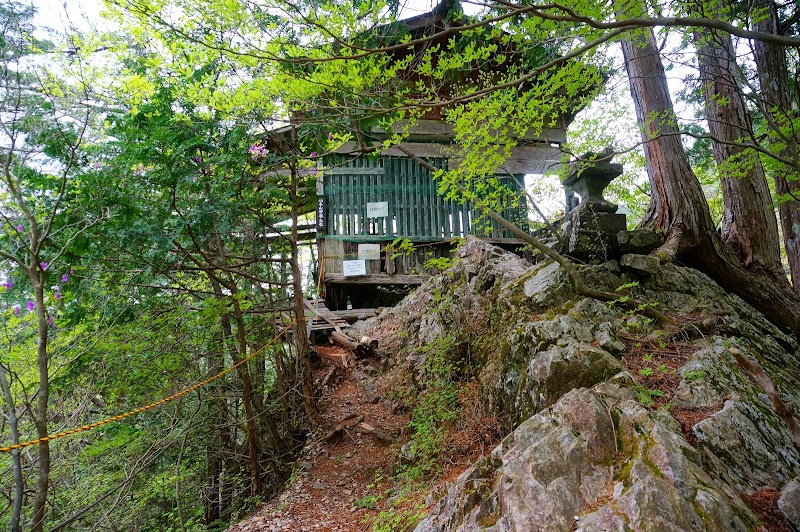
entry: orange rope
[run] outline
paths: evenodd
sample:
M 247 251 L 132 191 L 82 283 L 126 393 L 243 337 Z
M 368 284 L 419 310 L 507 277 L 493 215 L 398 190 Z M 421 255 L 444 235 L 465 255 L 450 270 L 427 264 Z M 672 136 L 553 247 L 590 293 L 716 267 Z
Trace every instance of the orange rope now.
M 154 408 L 179 398 L 216 380 L 229 373 L 250 360 L 263 351 L 289 330 L 294 323 L 293 321 L 262 347 L 246 357 L 215 375 L 179 392 L 158 401 L 118 415 L 96 422 L 40 438 L 5 447 L 0 447 L 0 452 L 9 452 L 38 444 L 38 443 L 47 442 L 77 433 L 91 430 L 95 428 L 112 422 L 121 420 L 134 415 Z

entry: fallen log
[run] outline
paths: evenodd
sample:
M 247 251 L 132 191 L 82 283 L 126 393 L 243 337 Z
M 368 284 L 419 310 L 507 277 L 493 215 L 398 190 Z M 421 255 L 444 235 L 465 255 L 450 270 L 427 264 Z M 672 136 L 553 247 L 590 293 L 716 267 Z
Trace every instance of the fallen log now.
M 367 336 L 362 336 L 359 342 L 360 344 L 368 346 L 370 349 L 374 351 L 378 346 L 378 340 Z
M 374 349 L 377 348 L 378 341 L 365 336 L 359 341 L 355 340 L 343 333 L 335 331 L 329 331 L 328 336 L 331 341 L 353 352 L 357 358 L 366 358 L 374 354 Z

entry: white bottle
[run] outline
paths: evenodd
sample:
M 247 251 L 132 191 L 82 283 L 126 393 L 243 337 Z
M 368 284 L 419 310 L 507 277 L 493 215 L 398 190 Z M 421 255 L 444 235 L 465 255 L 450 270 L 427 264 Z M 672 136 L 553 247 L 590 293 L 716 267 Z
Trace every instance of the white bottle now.
M 346 309 L 348 310 L 352 310 L 353 308 L 351 301 L 349 296 L 348 295 L 346 302 Z

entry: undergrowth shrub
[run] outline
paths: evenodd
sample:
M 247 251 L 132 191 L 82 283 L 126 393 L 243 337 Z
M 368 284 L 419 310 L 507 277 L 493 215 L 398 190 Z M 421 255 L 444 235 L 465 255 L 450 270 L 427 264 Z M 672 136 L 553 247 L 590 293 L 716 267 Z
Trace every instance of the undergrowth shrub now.
M 400 473 L 408 480 L 417 480 L 434 473 L 438 470 L 448 431 L 461 414 L 458 398 L 458 385 L 456 371 L 456 362 L 453 358 L 453 351 L 458 345 L 455 334 L 451 333 L 422 347 L 425 358 L 421 379 L 426 384 L 414 407 L 409 424 L 411 435 L 409 454 L 415 458 L 413 464 L 404 467 Z

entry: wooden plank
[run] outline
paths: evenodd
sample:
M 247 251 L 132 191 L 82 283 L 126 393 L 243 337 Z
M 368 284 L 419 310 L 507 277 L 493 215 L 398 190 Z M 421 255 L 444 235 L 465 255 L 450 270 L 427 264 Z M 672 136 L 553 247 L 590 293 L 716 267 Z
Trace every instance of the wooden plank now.
M 410 189 L 411 199 L 409 203 L 409 209 L 412 214 L 411 235 L 416 236 L 423 234 L 420 224 L 420 210 L 416 205 L 420 190 L 418 184 L 419 173 L 415 171 L 414 166 L 416 162 L 410 159 L 404 159 L 408 174 L 410 177 L 411 185 Z
M 338 201 L 342 225 L 338 235 L 348 235 L 348 228 L 349 220 L 347 214 L 346 204 L 345 175 L 338 175 L 337 180 L 339 185 L 338 194 Z
M 400 186 L 400 177 L 398 164 L 396 158 L 387 159 L 387 173 L 385 173 L 385 177 L 391 179 L 391 183 L 396 195 L 397 236 L 405 234 L 405 192 L 404 188 Z
M 377 316 L 378 314 L 375 308 L 360 308 L 358 309 L 330 311 L 339 318 L 346 321 L 353 321 L 361 319 L 366 319 Z
M 398 167 L 398 184 L 403 191 L 403 195 L 404 199 L 403 203 L 405 224 L 404 231 L 401 236 L 405 237 L 413 234 L 411 204 L 411 193 L 409 185 L 410 179 L 405 170 L 404 159 L 396 159 L 396 163 Z
M 359 284 L 363 285 L 392 284 L 403 284 L 416 285 L 421 284 L 428 279 L 429 275 L 397 275 L 379 274 L 356 277 L 347 277 L 338 273 L 328 273 L 325 278 L 325 283 L 338 284 Z
M 433 226 L 434 234 L 439 238 L 446 234 L 445 228 L 447 221 L 444 211 L 444 202 L 437 192 L 437 184 L 432 175 L 429 171 L 428 186 L 429 193 L 431 200 L 431 212 L 435 219 Z
M 366 218 L 366 202 L 383 201 L 383 200 L 372 199 L 376 192 L 373 182 L 375 178 L 375 173 L 363 176 L 362 181 L 362 203 L 365 215 L 365 228 L 364 233 L 365 235 L 378 234 L 378 223 L 380 219 L 375 219 L 371 220 Z M 378 170 L 374 166 L 374 161 L 372 170 Z M 372 225 L 369 224 L 373 221 Z
M 408 177 L 410 196 L 409 210 L 412 215 L 411 222 L 410 236 L 420 236 L 424 234 L 424 229 L 421 225 L 420 220 L 420 213 L 423 209 L 422 199 L 423 197 L 419 185 L 419 174 L 416 162 L 410 159 L 404 159 L 404 163 Z
M 382 175 L 384 171 L 383 168 L 378 168 L 374 166 L 361 167 L 357 167 L 347 166 L 349 167 L 336 168 L 326 171 L 332 175 L 373 175 L 380 174 Z
M 325 306 L 324 301 L 304 300 L 304 303 L 312 316 L 314 316 L 314 320 L 311 327 L 312 330 L 323 330 L 318 328 L 321 324 L 316 319 L 320 319 L 328 323 L 330 327 L 337 331 L 338 333 L 342 333 L 341 328 L 349 326 L 346 322 L 336 316 Z
M 335 218 L 335 225 L 334 223 L 335 230 L 330 234 L 341 235 L 343 230 L 342 207 L 341 196 L 340 192 L 341 176 L 332 176 L 332 181 L 336 192 L 332 192 L 330 198 L 333 205 L 328 207 Z
M 325 272 L 334 273 L 342 273 L 343 241 L 332 239 L 320 239 L 320 256 Z
M 462 217 L 463 205 L 454 200 L 449 200 L 450 212 L 451 212 L 453 228 L 452 235 L 455 238 L 466 236 L 463 226 Z
M 430 173 L 427 169 L 422 167 L 415 161 L 411 161 L 414 172 L 415 179 L 414 188 L 417 192 L 417 197 L 422 198 L 422 208 L 415 209 L 418 223 L 415 236 L 428 237 L 435 235 L 435 214 L 433 211 L 432 199 L 429 193 L 428 182 L 430 179 Z

